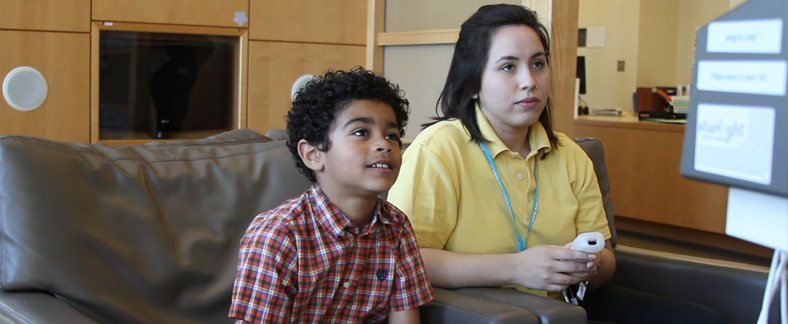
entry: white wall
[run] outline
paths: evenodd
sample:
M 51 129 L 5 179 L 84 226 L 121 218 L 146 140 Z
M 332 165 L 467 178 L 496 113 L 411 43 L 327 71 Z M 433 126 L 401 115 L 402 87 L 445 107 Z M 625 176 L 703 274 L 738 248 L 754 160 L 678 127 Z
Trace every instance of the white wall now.
M 406 92 L 406 97 L 410 102 L 411 111 L 405 137 L 414 138 L 421 130 L 421 124 L 430 121 L 430 117 L 435 116 L 435 105 L 446 78 L 453 53 L 454 45 L 389 46 L 384 49 L 384 76 L 392 82 L 399 85 Z M 521 0 L 388 0 L 386 4 L 386 32 L 416 31 L 442 29 L 459 29 L 461 24 L 482 5 L 499 3 L 522 4 Z
M 393 46 L 386 48 L 384 54 L 384 76 L 394 83 L 398 84 L 405 92 L 405 96 L 410 102 L 411 111 L 405 133 L 405 138 L 414 138 L 422 129 L 421 124 L 431 121 L 431 117 L 435 116 L 435 106 L 439 95 L 444 86 L 454 48 L 454 44 L 448 45 Z
M 582 99 L 593 109 L 617 108 L 623 110 L 632 110 L 632 92 L 635 88 L 638 66 L 638 36 L 639 22 L 638 18 L 640 7 L 639 1 L 625 0 L 579 0 L 580 5 L 578 21 L 579 28 L 602 26 L 606 27 L 606 44 L 604 48 L 578 48 L 578 56 L 586 56 L 586 95 L 581 95 Z M 620 59 L 625 62 L 625 69 L 622 73 L 617 71 L 617 63 Z
M 676 69 L 676 80 L 678 84 L 690 84 L 692 81 L 692 66 L 694 57 L 695 45 L 695 38 L 697 29 L 724 14 L 728 11 L 730 0 L 681 0 L 679 6 L 679 27 L 678 31 Z
M 679 0 L 640 0 L 640 22 L 639 27 L 637 87 L 675 86 L 676 82 L 676 61 L 679 12 Z
M 632 93 L 636 87 L 673 86 L 677 84 L 689 84 L 691 81 L 696 29 L 725 13 L 734 2 L 745 2 L 742 0 L 580 0 L 579 27 L 606 26 L 606 48 L 578 48 L 578 55 L 586 55 L 587 90 L 588 94 L 582 97 L 591 108 L 618 108 L 628 112 L 633 108 Z M 617 60 L 625 60 L 626 67 L 624 72 L 616 72 L 616 64 Z

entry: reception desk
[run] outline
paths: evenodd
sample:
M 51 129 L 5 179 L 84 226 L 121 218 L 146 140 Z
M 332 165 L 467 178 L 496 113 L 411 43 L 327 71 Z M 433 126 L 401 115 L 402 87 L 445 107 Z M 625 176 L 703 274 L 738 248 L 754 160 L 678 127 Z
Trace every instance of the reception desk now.
M 611 195 L 616 216 L 631 219 L 715 233 L 724 234 L 727 203 L 728 187 L 687 179 L 681 176 L 679 172 L 685 125 L 653 122 L 641 122 L 635 117 L 578 116 L 574 124 L 574 137 L 593 137 L 599 139 L 604 146 L 611 189 Z

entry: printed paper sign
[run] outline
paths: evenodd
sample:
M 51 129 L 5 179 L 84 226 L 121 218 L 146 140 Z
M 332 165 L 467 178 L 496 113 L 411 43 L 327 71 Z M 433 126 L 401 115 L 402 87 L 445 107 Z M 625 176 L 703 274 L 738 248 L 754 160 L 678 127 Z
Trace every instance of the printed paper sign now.
M 587 31 L 586 48 L 604 48 L 606 45 L 606 27 L 603 26 L 599 27 L 587 27 Z
M 783 19 L 766 19 L 764 20 L 732 21 L 715 22 L 708 24 L 707 35 L 707 52 L 728 53 L 777 54 L 781 52 L 783 24 Z
M 785 61 L 775 60 L 771 61 L 699 61 L 697 69 L 697 86 L 698 90 L 740 93 L 782 96 L 786 94 L 786 73 L 788 73 L 788 66 Z
M 788 198 L 737 188 L 732 186 L 729 190 L 726 223 L 726 234 L 771 248 L 788 251 L 788 205 Z
M 767 185 L 771 184 L 775 118 L 775 109 L 771 107 L 757 107 L 708 104 L 699 104 L 697 109 L 695 151 L 695 157 L 694 166 L 695 170 L 718 175 Z

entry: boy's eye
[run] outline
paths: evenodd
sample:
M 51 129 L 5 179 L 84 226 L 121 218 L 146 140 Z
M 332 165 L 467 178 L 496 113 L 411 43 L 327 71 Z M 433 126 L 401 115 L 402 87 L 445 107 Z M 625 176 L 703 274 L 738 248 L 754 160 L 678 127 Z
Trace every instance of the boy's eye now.
M 367 130 L 365 129 L 357 129 L 352 132 L 352 135 L 361 136 L 367 136 L 368 134 Z
M 399 141 L 400 139 L 400 135 L 395 133 L 391 133 L 386 136 L 387 139 L 392 140 Z

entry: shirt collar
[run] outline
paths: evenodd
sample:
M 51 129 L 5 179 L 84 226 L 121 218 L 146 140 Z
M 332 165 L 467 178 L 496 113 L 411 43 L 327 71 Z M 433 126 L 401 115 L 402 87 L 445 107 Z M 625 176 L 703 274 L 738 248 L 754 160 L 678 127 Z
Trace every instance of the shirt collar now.
M 499 154 L 506 151 L 513 153 L 500 139 L 477 103 L 476 106 L 476 117 L 482 136 L 490 141 L 487 145 L 491 155 L 494 159 Z M 551 150 L 549 139 L 545 130 L 541 122 L 537 122 L 530 127 L 529 143 L 532 150 L 528 155 L 529 157 L 535 155 L 537 151 L 541 151 L 545 154 Z
M 319 185 L 315 184 L 310 187 L 310 194 L 313 199 L 315 208 L 316 216 L 320 225 L 335 237 L 340 236 L 340 233 L 344 232 L 347 227 L 355 227 L 352 223 L 337 206 L 333 204 L 323 192 Z M 360 234 L 367 234 L 376 228 L 376 224 L 380 223 L 384 225 L 395 224 L 401 220 L 389 211 L 383 212 L 386 207 L 383 203 L 382 199 L 378 198 L 372 219 L 363 229 L 360 229 Z

